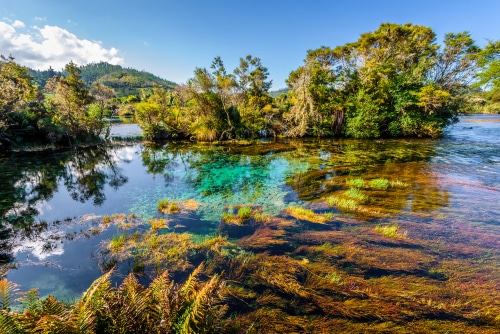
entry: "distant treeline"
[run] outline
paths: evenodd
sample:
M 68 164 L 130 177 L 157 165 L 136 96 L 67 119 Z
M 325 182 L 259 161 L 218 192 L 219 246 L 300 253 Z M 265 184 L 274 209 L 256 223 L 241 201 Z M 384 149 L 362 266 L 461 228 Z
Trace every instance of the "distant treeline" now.
M 500 93 L 500 42 L 491 41 L 485 48 L 478 47 L 468 32 L 446 34 L 442 45 L 437 44 L 435 34 L 430 27 L 384 23 L 375 31 L 362 34 L 357 41 L 336 47 L 321 47 L 307 52 L 303 65 L 291 72 L 287 81 L 288 88 L 275 92 L 270 92 L 271 84 L 268 71 L 259 58 L 249 55 L 240 59 L 239 66 L 231 72 L 227 71 L 220 56 L 215 58 L 210 68 L 196 68 L 193 76 L 186 84 L 178 85 L 148 73 L 105 63 L 94 64 L 78 67 L 71 62 L 63 72 L 29 70 L 15 63 L 14 58 L 3 58 L 0 64 L 0 139 L 3 149 L 33 137 L 72 143 L 105 135 L 106 128 L 103 118 L 115 114 L 134 115 L 149 140 L 184 138 L 208 141 L 269 136 L 345 136 L 357 138 L 398 137 L 439 137 L 445 127 L 457 121 L 459 113 L 484 110 L 497 113 Z
M 115 90 L 117 96 L 122 97 L 132 95 L 139 97 L 142 89 L 150 89 L 155 86 L 162 87 L 166 89 L 171 89 L 175 87 L 176 83 L 161 78 L 151 73 L 129 68 L 125 68 L 119 65 L 114 65 L 104 62 L 85 65 L 80 67 L 81 73 L 81 78 L 85 84 L 89 87 L 97 81 Z M 29 70 L 28 73 L 33 76 L 35 84 L 41 87 L 45 87 L 47 81 L 56 76 L 67 76 L 67 71 L 56 71 L 51 68 L 47 70 Z

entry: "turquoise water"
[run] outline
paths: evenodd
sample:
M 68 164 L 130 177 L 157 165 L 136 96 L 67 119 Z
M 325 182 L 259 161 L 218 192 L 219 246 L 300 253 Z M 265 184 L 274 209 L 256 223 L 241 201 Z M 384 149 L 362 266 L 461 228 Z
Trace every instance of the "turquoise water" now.
M 148 219 L 158 217 L 157 202 L 165 198 L 179 202 L 190 199 L 200 203 L 199 210 L 172 215 L 171 230 L 204 235 L 216 233 L 224 209 L 240 204 L 258 206 L 269 215 L 277 215 L 289 206 L 302 206 L 326 210 L 325 201 L 341 189 L 347 178 L 362 177 L 369 180 L 380 177 L 408 183 L 411 187 L 393 197 L 380 192 L 371 195 L 374 199 L 370 205 L 371 215 L 354 215 L 333 209 L 335 217 L 372 222 L 396 221 L 408 213 L 428 212 L 422 221 L 430 221 L 446 215 L 451 221 L 466 220 L 496 233 L 499 223 L 500 183 L 500 116 L 474 116 L 464 118 L 449 130 L 443 139 L 357 140 L 313 139 L 265 141 L 253 143 L 200 144 L 185 142 L 151 145 L 135 142 L 76 150 L 18 153 L 0 159 L 0 170 L 3 176 L 0 182 L 2 261 L 14 267 L 8 274 L 8 279 L 21 285 L 23 290 L 35 287 L 39 289 L 42 296 L 52 294 L 66 300 L 76 299 L 101 272 L 97 260 L 101 244 L 119 232 L 117 225 L 105 228 L 100 225 L 103 216 L 121 213 L 135 215 L 144 224 L 134 228 L 140 231 L 146 228 Z M 114 130 L 118 135 L 136 134 L 137 128 L 119 126 Z M 117 268 L 125 275 L 130 269 L 130 264 Z M 499 236 L 495 234 L 490 247 L 496 247 Z

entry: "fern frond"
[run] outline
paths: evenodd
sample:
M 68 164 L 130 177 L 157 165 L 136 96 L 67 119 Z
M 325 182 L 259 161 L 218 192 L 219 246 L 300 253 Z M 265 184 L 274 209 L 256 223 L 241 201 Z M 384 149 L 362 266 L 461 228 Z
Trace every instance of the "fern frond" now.
M 221 279 L 219 275 L 214 275 L 209 281 L 203 284 L 200 290 L 195 292 L 193 299 L 187 303 L 183 313 L 177 321 L 176 328 L 180 333 L 191 333 L 210 332 L 215 329 L 214 323 L 219 319 L 220 313 L 215 305 L 220 302 L 222 297 L 222 289 L 225 283 Z
M 133 274 L 129 274 L 125 279 L 119 288 L 113 295 L 109 297 L 109 302 L 108 306 L 110 319 L 118 332 L 129 333 L 138 333 L 145 332 L 147 327 L 147 321 L 148 315 L 147 311 L 148 301 L 148 297 L 143 286 L 139 284 Z
M 66 318 L 62 316 L 54 315 L 45 315 L 38 321 L 37 325 L 33 331 L 35 333 L 46 333 L 63 334 L 76 333 L 75 329 L 68 323 Z
M 203 269 L 204 265 L 203 261 L 197 268 L 196 267 L 185 282 L 180 289 L 180 293 L 183 298 L 190 298 L 194 291 L 195 292 L 197 280 L 197 277 Z
M 21 302 L 25 311 L 28 311 L 34 313 L 41 311 L 41 303 L 38 290 L 34 288 L 31 289 L 25 293 Z
M 22 294 L 19 290 L 19 286 L 15 283 L 11 282 L 4 278 L 0 280 L 0 310 L 10 311 L 11 307 L 18 301 Z
M 2 329 L 2 333 L 10 333 L 15 334 L 20 333 L 24 333 L 24 332 L 19 319 L 17 313 L 11 313 L 4 310 L 0 310 L 0 329 Z
M 77 329 L 79 333 L 88 334 L 94 333 L 96 325 L 96 319 L 101 310 L 106 304 L 106 299 L 110 292 L 111 288 L 110 278 L 113 272 L 114 271 L 110 271 L 95 280 L 88 289 L 84 292 L 82 297 L 74 306 L 71 311 L 71 314 L 68 321 Z
M 149 309 L 152 322 L 155 323 L 159 332 L 164 332 L 170 328 L 177 312 L 180 307 L 179 288 L 169 277 L 168 271 L 165 271 L 155 279 L 150 285 L 148 289 L 149 301 Z

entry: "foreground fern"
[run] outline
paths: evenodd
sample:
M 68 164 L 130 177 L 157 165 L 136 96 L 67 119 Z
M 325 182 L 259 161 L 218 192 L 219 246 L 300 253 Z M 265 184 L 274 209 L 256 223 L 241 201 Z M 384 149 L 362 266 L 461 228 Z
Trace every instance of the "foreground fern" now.
M 78 302 L 69 306 L 58 301 L 52 295 L 41 301 L 34 291 L 23 294 L 19 293 L 17 285 L 4 279 L 0 280 L 0 327 L 3 333 L 24 333 L 28 332 L 39 333 L 106 333 L 213 333 L 222 325 L 221 321 L 228 307 L 221 305 L 224 288 L 224 282 L 219 275 L 214 275 L 205 283 L 197 278 L 204 268 L 202 263 L 192 273 L 184 284 L 177 284 L 171 281 L 167 271 L 160 275 L 146 288 L 139 283 L 133 274 L 129 275 L 118 288 L 113 288 L 110 283 L 111 271 L 105 274 L 93 283 Z M 10 307 L 19 302 L 24 303 L 24 310 L 19 312 L 12 311 Z

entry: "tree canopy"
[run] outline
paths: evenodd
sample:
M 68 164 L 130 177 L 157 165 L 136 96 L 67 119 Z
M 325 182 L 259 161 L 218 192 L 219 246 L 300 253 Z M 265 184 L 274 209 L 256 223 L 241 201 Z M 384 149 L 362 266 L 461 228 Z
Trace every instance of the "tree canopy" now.
M 293 106 L 285 116 L 291 126 L 287 133 L 292 136 L 315 135 L 344 135 L 360 138 L 369 138 L 385 136 L 425 136 L 436 137 L 441 135 L 443 128 L 457 120 L 457 113 L 465 107 L 464 93 L 468 88 L 476 69 L 475 57 L 479 49 L 467 32 L 445 35 L 444 48 L 437 45 L 435 33 L 430 28 L 411 24 L 404 25 L 384 23 L 376 31 L 362 34 L 358 41 L 334 48 L 324 47 L 308 51 L 304 64 L 290 74 L 288 81 L 291 91 Z

